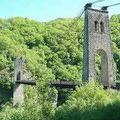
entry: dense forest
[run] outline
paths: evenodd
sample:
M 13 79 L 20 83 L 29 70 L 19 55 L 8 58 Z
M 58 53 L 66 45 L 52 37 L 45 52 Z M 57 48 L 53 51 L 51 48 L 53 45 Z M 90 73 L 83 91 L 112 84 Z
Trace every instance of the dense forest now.
M 64 104 L 58 107 L 54 106 L 54 96 L 57 91 L 53 88 L 50 89 L 52 95 L 48 97 L 48 93 L 49 85 L 50 81 L 57 80 L 66 80 L 77 81 L 82 82 L 82 62 L 83 52 L 84 28 L 84 22 L 82 18 L 77 20 L 71 19 L 64 19 L 60 18 L 49 22 L 45 22 L 41 23 L 27 18 L 15 17 L 16 18 L 4 19 L 0 19 L 0 90 L 0 104 L 1 102 L 0 111 L 0 120 L 104 120 L 116 120 L 120 119 L 120 93 L 114 90 L 109 90 L 105 91 L 102 86 L 95 82 L 90 83 L 84 86 L 82 86 L 75 91 L 70 94 Z M 14 59 L 19 56 L 23 56 L 26 60 L 26 69 L 31 72 L 35 79 L 37 83 L 36 87 L 27 86 L 25 89 L 25 100 L 24 104 L 13 107 L 12 104 L 12 97 L 11 97 L 13 86 L 14 64 Z M 120 81 L 120 15 L 113 15 L 110 19 L 110 23 L 112 44 L 113 56 L 117 66 L 117 81 Z M 99 64 L 99 58 L 98 61 Z

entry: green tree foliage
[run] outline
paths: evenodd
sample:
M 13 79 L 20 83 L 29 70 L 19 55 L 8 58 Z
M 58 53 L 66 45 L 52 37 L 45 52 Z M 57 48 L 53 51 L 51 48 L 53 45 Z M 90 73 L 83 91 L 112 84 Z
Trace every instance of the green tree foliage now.
M 113 15 L 111 18 L 110 23 L 111 21 L 111 33 L 112 43 L 113 47 L 114 59 L 117 65 L 117 80 L 120 80 L 120 15 Z

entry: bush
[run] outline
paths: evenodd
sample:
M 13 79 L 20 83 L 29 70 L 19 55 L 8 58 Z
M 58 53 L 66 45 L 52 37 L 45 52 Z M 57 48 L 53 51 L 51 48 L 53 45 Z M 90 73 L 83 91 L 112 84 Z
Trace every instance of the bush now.
M 102 86 L 101 86 L 97 83 L 91 82 L 86 85 L 81 87 L 82 88 L 78 88 L 76 92 L 74 92 L 72 96 L 67 100 L 65 104 L 57 108 L 56 115 L 55 119 L 58 120 L 116 120 L 120 119 L 120 93 L 114 90 L 107 90 L 105 91 Z
M 34 104 L 35 105 L 29 105 L 29 106 L 27 109 L 25 106 L 21 106 L 17 107 L 16 108 L 11 106 L 12 105 L 6 105 L 2 110 L 0 113 L 0 120 L 41 120 L 40 117 L 41 119 L 39 112 L 39 106 L 38 106 Z

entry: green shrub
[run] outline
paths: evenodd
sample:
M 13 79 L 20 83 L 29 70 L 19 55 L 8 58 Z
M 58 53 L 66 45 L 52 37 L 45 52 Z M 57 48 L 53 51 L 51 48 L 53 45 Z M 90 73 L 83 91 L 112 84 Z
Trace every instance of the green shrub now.
M 116 120 L 120 119 L 120 93 L 116 91 L 112 90 L 104 90 L 103 87 L 96 83 L 92 82 L 90 83 L 88 83 L 88 84 L 77 89 L 77 91 L 73 93 L 73 95 L 67 100 L 65 104 L 57 108 L 56 115 L 55 119 L 58 120 Z
M 39 112 L 39 106 L 38 106 L 34 104 L 32 105 L 32 104 L 28 106 L 30 107 L 27 106 L 26 108 L 25 106 L 13 107 L 9 105 L 5 106 L 0 113 L 0 120 L 41 120 L 40 117 L 41 119 Z

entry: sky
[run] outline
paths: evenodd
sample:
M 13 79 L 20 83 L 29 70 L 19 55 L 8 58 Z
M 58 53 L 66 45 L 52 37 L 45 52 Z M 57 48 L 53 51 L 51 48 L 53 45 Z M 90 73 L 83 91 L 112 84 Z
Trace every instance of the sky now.
M 96 0 L 0 0 L 0 18 L 5 18 L 18 17 L 18 16 L 30 18 L 39 21 L 44 22 L 52 20 L 58 18 L 71 18 L 79 16 L 79 15 L 85 4 Z M 120 3 L 120 0 L 105 0 L 105 1 L 95 4 L 95 8 L 97 6 L 103 6 L 116 3 Z M 110 16 L 114 14 L 120 14 L 120 5 L 118 6 L 112 7 L 108 9 L 109 11 Z

